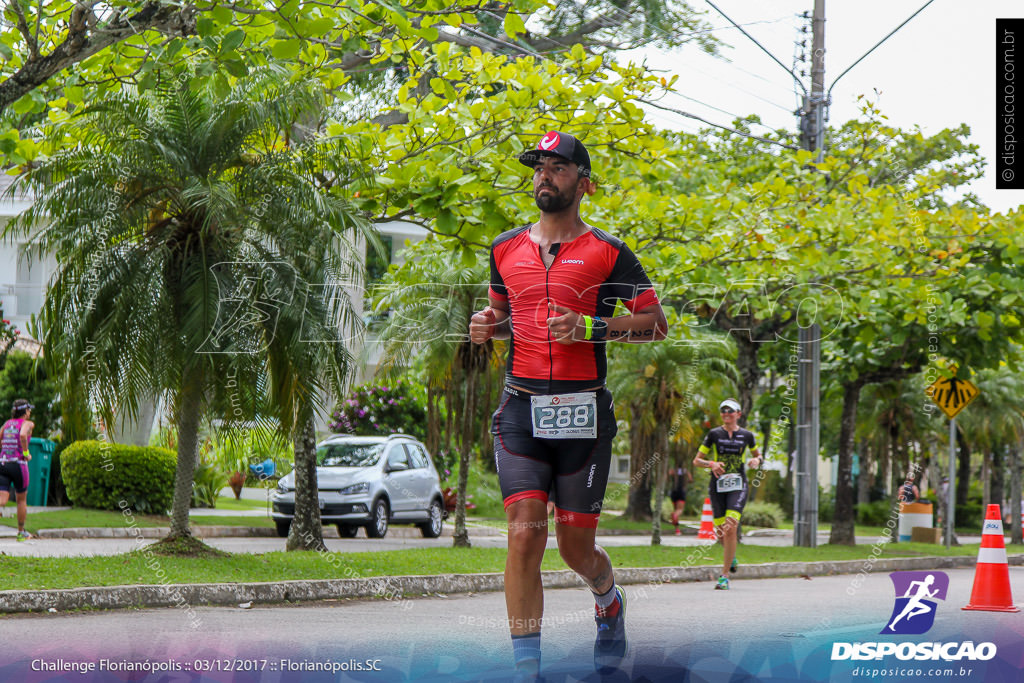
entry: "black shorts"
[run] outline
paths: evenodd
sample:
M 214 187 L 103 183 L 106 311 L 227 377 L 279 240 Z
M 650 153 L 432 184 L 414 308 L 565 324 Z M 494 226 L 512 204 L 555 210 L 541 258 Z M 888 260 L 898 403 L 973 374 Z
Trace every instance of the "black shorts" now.
M 7 490 L 13 485 L 16 493 L 23 493 L 28 490 L 29 480 L 28 461 L 5 461 L 0 464 L 0 490 Z
M 747 500 L 749 491 L 749 482 L 744 478 L 741 490 L 726 492 L 717 492 L 716 487 L 717 479 L 712 475 L 709 485 L 709 496 L 712 508 L 715 526 L 720 526 L 725 522 L 727 517 L 733 517 L 738 523 Z
M 491 432 L 494 436 L 494 454 L 505 508 L 521 499 L 534 498 L 547 502 L 549 489 L 554 492 L 557 522 L 571 526 L 596 528 L 610 471 L 612 441 L 617 432 L 611 393 L 604 389 L 597 391 L 597 439 L 548 439 L 533 437 L 530 395 L 505 388 L 498 408 L 493 415 Z
M 681 502 L 685 502 L 686 498 L 686 494 L 685 490 L 681 489 L 675 489 L 670 493 L 670 497 L 673 503 Z

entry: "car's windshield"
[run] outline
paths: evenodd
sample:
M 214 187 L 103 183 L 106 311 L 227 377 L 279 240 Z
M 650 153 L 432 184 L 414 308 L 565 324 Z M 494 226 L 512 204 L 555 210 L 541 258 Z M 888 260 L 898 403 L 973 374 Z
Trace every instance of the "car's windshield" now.
M 365 467 L 374 465 L 378 461 L 383 449 L 383 443 L 345 442 L 321 445 L 317 450 L 317 462 L 320 467 Z

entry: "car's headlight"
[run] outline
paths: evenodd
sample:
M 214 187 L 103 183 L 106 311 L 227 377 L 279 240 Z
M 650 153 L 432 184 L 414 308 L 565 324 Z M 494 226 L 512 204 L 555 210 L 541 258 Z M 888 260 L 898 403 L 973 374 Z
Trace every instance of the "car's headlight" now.
M 276 488 L 276 492 L 283 494 L 288 493 L 291 489 L 284 484 L 284 483 L 279 481 L 279 482 Z
M 369 489 L 369 482 L 363 482 L 340 489 L 338 494 L 347 495 L 363 493 L 367 493 Z

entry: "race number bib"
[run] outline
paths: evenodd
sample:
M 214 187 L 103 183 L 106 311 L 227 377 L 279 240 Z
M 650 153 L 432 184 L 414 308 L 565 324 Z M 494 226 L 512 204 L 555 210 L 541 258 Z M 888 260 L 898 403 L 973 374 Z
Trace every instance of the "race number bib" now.
M 531 396 L 533 437 L 552 439 L 576 439 L 597 437 L 596 392 L 582 392 L 567 394 Z
M 724 474 L 718 478 L 716 486 L 718 492 L 723 493 L 742 490 L 743 484 L 742 478 L 739 474 L 734 473 L 730 474 Z

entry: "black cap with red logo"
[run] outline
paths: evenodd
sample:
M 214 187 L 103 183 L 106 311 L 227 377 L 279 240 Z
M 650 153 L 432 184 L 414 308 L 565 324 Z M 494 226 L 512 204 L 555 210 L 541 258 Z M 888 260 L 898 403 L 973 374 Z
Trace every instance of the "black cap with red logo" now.
M 535 149 L 525 151 L 519 157 L 519 162 L 531 168 L 537 165 L 543 156 L 559 156 L 578 165 L 582 175 L 590 177 L 591 165 L 589 153 L 581 142 L 573 136 L 559 131 L 550 131 L 539 141 Z

